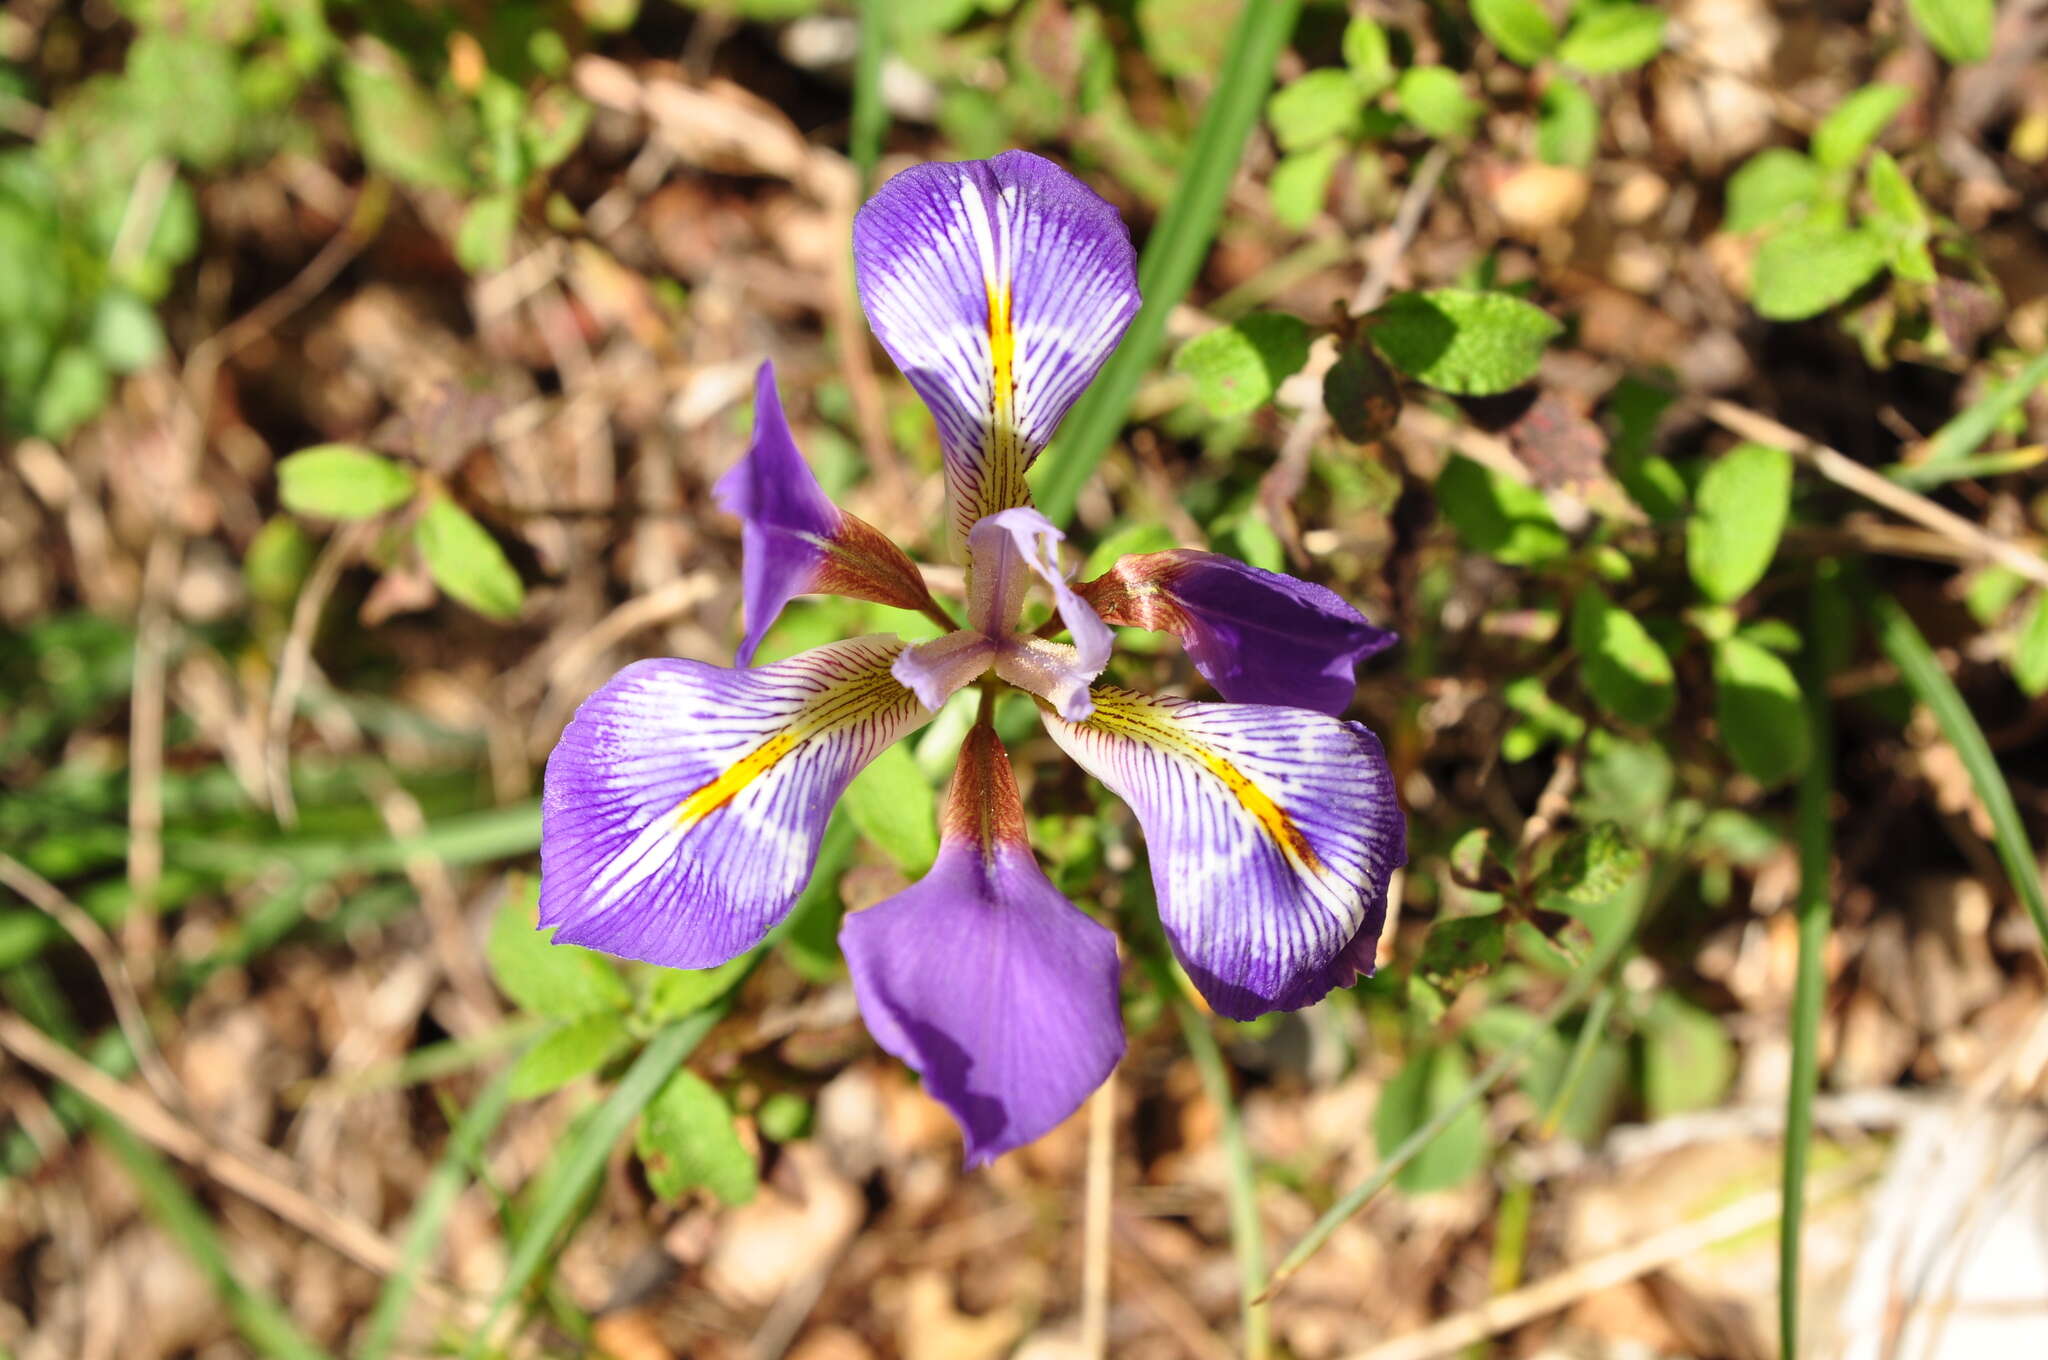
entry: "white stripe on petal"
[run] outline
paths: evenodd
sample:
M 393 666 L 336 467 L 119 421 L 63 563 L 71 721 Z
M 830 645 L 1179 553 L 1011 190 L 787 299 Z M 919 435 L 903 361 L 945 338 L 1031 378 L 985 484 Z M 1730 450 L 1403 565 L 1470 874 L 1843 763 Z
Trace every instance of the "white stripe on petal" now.
M 854 775 L 881 750 L 931 715 L 890 673 L 902 644 L 892 638 L 864 638 L 822 647 L 773 665 L 739 672 L 685 660 L 647 660 L 628 666 L 583 704 L 548 760 L 543 799 L 541 921 L 559 928 L 554 939 L 677 967 L 711 967 L 753 946 L 787 910 L 807 882 L 829 811 Z
M 1162 919 L 1188 973 L 1218 1012 L 1237 1018 L 1307 1005 L 1345 981 L 1356 940 L 1377 938 L 1389 875 L 1405 860 L 1405 827 L 1381 744 L 1365 727 L 1302 709 L 1151 698 L 1111 687 L 1095 688 L 1093 716 L 1076 724 L 1045 714 L 1048 732 L 1070 755 L 1131 805 L 1145 831 Z

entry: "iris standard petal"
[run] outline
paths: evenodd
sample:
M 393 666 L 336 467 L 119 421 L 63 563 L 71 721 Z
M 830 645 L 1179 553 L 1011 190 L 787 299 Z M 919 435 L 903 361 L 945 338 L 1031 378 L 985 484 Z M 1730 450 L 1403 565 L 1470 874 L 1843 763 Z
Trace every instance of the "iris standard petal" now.
M 1002 511 L 979 520 L 969 535 L 969 622 L 994 637 L 1004 637 L 1014 630 L 1029 577 L 1034 575 L 1051 590 L 1057 612 L 1073 640 L 1074 660 L 1086 674 L 1083 684 L 1093 681 L 1108 664 L 1114 636 L 1097 612 L 1068 585 L 1057 550 L 1065 535 L 1037 510 L 1025 507 Z
M 1121 557 L 1104 576 L 1075 588 L 1106 622 L 1178 634 L 1196 668 L 1227 700 L 1307 708 L 1335 716 L 1349 706 L 1355 691 L 1355 666 L 1397 641 L 1397 634 L 1375 626 L 1328 588 L 1279 573 L 1262 570 L 1219 554 L 1186 549 Z
M 1116 209 L 1059 166 L 1027 152 L 1009 151 L 989 161 L 917 164 L 891 178 L 860 211 L 854 223 L 854 256 L 863 305 L 876 336 L 933 412 L 945 453 L 954 545 L 986 514 L 1029 503 L 1023 474 L 1121 337 L 1139 306 L 1134 249 Z
M 1040 1136 L 1069 1116 L 1106 1077 L 1123 1052 L 1115 937 L 1062 897 L 1046 878 L 1025 841 L 1022 810 L 1010 765 L 993 731 L 983 727 L 969 734 L 948 801 L 941 852 L 928 875 L 906 891 L 844 919 L 840 937 L 863 1018 L 878 1044 L 920 1072 L 927 1090 L 953 1113 L 966 1135 L 966 1164 L 974 1166 Z
M 919 611 L 932 605 L 920 573 L 906 556 L 874 528 L 830 503 L 796 444 L 779 398 L 772 362 L 764 362 L 757 373 L 755 431 L 747 454 L 716 485 L 712 492 L 720 507 L 742 519 L 742 582 L 746 630 L 738 655 L 739 665 L 749 665 L 763 637 L 791 598 L 809 592 L 826 592 Z
M 997 645 L 981 632 L 969 630 L 957 630 L 941 637 L 908 647 L 897 658 L 892 667 L 894 677 L 915 693 L 924 706 L 935 711 L 954 693 L 987 671 L 997 655 Z
M 547 761 L 542 806 L 540 921 L 557 929 L 554 939 L 668 966 L 697 969 L 718 964 L 755 945 L 792 904 L 808 880 L 829 812 L 852 777 L 884 748 L 931 715 L 889 671 L 903 644 L 893 638 L 869 637 L 829 645 L 753 670 L 729 670 L 689 660 L 655 659 L 630 664 L 582 704 Z
M 1187 973 L 1216 1011 L 1235 1020 L 1308 1005 L 1369 967 L 1383 920 L 1388 877 L 1405 859 L 1405 825 L 1381 742 L 1364 726 L 1296 708 L 1160 699 L 1098 685 L 1092 718 L 1076 725 L 1045 714 L 1045 725 L 1057 743 L 1133 808 L 1145 832 L 1162 921 Z

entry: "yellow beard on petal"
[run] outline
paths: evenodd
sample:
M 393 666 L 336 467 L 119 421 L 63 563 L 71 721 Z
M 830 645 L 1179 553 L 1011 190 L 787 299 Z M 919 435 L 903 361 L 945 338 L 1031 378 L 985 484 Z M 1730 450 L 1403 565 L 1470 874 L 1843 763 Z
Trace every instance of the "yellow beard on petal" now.
M 805 742 L 831 729 L 883 713 L 890 705 L 912 698 L 907 690 L 886 671 L 875 674 L 859 675 L 816 696 L 793 716 L 789 723 L 681 801 L 672 816 L 677 825 L 686 829 L 723 808 Z
M 1322 873 L 1323 863 L 1296 822 L 1263 789 L 1225 757 L 1188 736 L 1179 726 L 1159 716 L 1150 704 L 1125 702 L 1113 688 L 1094 689 L 1095 713 L 1083 724 L 1143 741 L 1193 761 L 1217 779 L 1283 854 L 1308 873 Z

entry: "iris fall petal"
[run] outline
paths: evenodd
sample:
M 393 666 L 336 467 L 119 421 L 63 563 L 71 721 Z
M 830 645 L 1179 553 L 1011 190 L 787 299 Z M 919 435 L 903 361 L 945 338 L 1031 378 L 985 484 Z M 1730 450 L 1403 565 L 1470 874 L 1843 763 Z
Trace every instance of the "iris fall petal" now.
M 1044 724 L 1057 743 L 1133 808 L 1145 832 L 1162 921 L 1184 968 L 1215 1010 L 1236 1020 L 1307 1005 L 1369 968 L 1384 915 L 1388 878 L 1405 859 L 1405 826 L 1381 742 L 1364 726 L 1296 708 L 1152 698 L 1098 685 L 1092 717 L 1072 724 L 1047 713 Z
M 541 924 L 558 927 L 553 939 L 676 968 L 714 967 L 756 944 L 787 911 L 808 880 L 829 812 L 851 779 L 880 751 L 931 716 L 890 671 L 903 644 L 892 638 L 870 637 L 832 644 L 752 670 L 729 670 L 689 660 L 653 659 L 630 664 L 582 704 L 548 760 L 543 791 Z

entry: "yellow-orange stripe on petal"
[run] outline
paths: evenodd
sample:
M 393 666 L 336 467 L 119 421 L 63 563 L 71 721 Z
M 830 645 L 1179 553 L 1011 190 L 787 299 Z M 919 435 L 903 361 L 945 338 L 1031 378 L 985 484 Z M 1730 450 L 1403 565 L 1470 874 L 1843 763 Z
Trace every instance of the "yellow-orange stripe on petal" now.
M 1017 150 L 987 161 L 919 164 L 892 178 L 860 211 L 855 222 L 855 261 L 862 301 L 875 334 L 934 414 L 945 458 L 954 543 L 958 549 L 978 518 L 1029 502 L 1023 473 L 1051 439 L 1058 423 L 1114 347 L 1138 308 L 1134 249 L 1117 211 L 1074 177 L 1045 159 Z
M 582 705 L 549 760 L 543 795 L 541 923 L 558 927 L 556 940 L 677 967 L 709 967 L 756 944 L 806 884 L 829 811 L 853 776 L 882 749 L 931 715 L 889 672 L 903 645 L 894 638 L 864 638 L 822 647 L 776 664 L 737 671 L 681 660 L 649 660 L 629 666 Z
M 1090 718 L 1072 724 L 1044 711 L 1046 729 L 1069 754 L 1130 804 L 1145 832 L 1163 922 L 1189 975 L 1218 1012 L 1237 1018 L 1309 1004 L 1366 967 L 1384 915 L 1387 881 L 1405 858 L 1405 827 L 1383 748 L 1368 728 L 1307 710 L 1155 698 L 1098 685 Z

